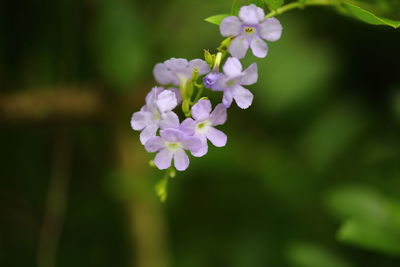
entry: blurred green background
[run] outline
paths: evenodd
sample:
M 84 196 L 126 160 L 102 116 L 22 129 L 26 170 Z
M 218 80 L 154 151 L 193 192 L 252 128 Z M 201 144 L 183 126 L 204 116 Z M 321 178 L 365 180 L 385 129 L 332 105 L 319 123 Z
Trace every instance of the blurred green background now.
M 267 59 L 246 58 L 246 66 L 255 60 L 259 65 L 259 82 L 250 88 L 255 96 L 254 104 L 246 111 L 234 107 L 229 110 L 228 121 L 221 129 L 228 134 L 228 145 L 223 148 L 211 148 L 204 158 L 192 158 L 189 170 L 170 180 L 168 201 L 162 205 L 154 192 L 154 186 L 164 173 L 149 167 L 147 163 L 152 158 L 139 143 L 138 133 L 130 130 L 130 116 L 143 105 L 145 95 L 154 84 L 152 69 L 155 64 L 171 57 L 200 58 L 204 48 L 216 48 L 222 39 L 217 26 L 204 22 L 203 18 L 220 13 L 229 13 L 231 0 L 167 0 L 163 1 L 105 0 L 34 0 L 16 1 L 8 0 L 0 3 L 0 176 L 0 266 L 77 267 L 97 266 L 178 267 L 282 267 L 353 267 L 400 266 L 400 31 L 388 27 L 367 25 L 343 16 L 328 8 L 308 8 L 302 11 L 293 11 L 279 17 L 284 28 L 282 40 L 271 44 Z M 370 2 L 400 18 L 398 1 L 376 1 Z M 216 94 L 214 104 L 221 98 Z

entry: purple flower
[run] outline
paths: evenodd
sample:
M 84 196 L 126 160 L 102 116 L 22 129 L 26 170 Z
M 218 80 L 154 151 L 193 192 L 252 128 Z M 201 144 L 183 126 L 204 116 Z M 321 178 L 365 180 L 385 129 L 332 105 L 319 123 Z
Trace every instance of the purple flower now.
M 203 79 L 204 86 L 207 88 L 212 89 L 214 88 L 214 86 L 218 80 L 224 74 L 222 74 L 218 72 L 210 72 L 210 73 L 206 75 Z
M 224 74 L 221 78 L 217 80 L 212 89 L 216 91 L 223 91 L 224 93 L 222 102 L 226 108 L 229 108 L 233 100 L 234 99 L 239 107 L 243 109 L 248 108 L 252 104 L 253 98 L 253 94 L 247 89 L 241 85 L 250 85 L 256 83 L 258 78 L 257 67 L 256 63 L 251 64 L 246 70 L 242 72 L 242 66 L 240 62 L 237 58 L 229 57 L 223 67 Z
M 231 36 L 235 37 L 232 41 L 229 47 L 229 51 L 231 55 L 239 59 L 244 57 L 249 47 L 250 47 L 253 53 L 256 57 L 263 58 L 267 55 L 268 50 L 268 46 L 262 39 L 272 42 L 279 40 L 282 32 L 282 27 L 279 21 L 274 18 L 264 18 L 265 14 L 262 8 L 260 8 L 253 4 L 241 7 L 239 13 L 239 18 L 234 16 L 229 16 L 223 20 L 220 26 L 220 31 L 223 36 L 227 37 Z
M 221 131 L 213 127 L 224 124 L 227 118 L 227 114 L 226 109 L 222 104 L 218 104 L 211 113 L 212 108 L 210 100 L 200 100 L 192 107 L 191 112 L 194 119 L 189 118 L 183 121 L 180 127 L 181 130 L 189 135 L 192 135 L 199 138 L 202 144 L 201 149 L 193 153 L 194 156 L 200 157 L 206 154 L 208 150 L 207 139 L 211 141 L 211 143 L 217 147 L 222 147 L 226 145 L 227 140 L 227 136 Z
M 174 159 L 174 165 L 177 170 L 181 171 L 186 170 L 189 164 L 189 159 L 184 150 L 189 150 L 192 154 L 198 151 L 201 147 L 201 142 L 199 138 L 193 136 L 189 136 L 183 132 L 177 129 L 171 129 L 160 130 L 160 136 L 152 137 L 146 142 L 145 147 L 148 152 L 158 152 L 154 160 L 155 165 L 161 170 L 166 169 L 170 167 L 172 159 Z
M 131 121 L 131 127 L 135 130 L 142 131 L 140 135 L 140 140 L 142 144 L 145 144 L 147 140 L 156 135 L 158 129 L 175 128 L 179 127 L 179 118 L 172 110 L 176 107 L 178 103 L 177 94 L 175 90 L 165 90 L 161 87 L 154 87 L 151 91 L 146 97 L 146 105 L 142 107 L 140 111 L 133 114 Z
M 167 60 L 163 63 L 156 64 L 153 70 L 153 73 L 157 82 L 164 85 L 171 84 L 178 86 L 183 82 L 191 78 L 194 68 L 198 69 L 199 75 L 204 75 L 210 71 L 208 64 L 203 60 L 197 59 L 191 60 L 189 63 L 186 59 L 180 58 L 172 58 Z

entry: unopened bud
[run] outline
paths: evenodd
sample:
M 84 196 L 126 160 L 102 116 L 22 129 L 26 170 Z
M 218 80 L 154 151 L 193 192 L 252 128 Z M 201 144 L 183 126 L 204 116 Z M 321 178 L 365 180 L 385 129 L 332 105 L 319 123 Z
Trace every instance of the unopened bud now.
M 182 106 L 182 110 L 186 117 L 190 117 L 191 116 L 190 111 L 190 105 L 188 100 L 186 98 L 184 101 L 183 99 Z
M 156 166 L 154 162 L 154 160 L 150 160 L 148 164 L 150 165 L 148 166 L 155 168 L 153 167 L 157 167 Z
M 176 173 L 175 169 L 171 168 L 169 171 L 169 177 L 171 178 L 175 178 L 176 177 Z
M 215 57 L 215 55 L 210 53 L 208 50 L 204 50 L 204 57 L 207 64 L 211 67 L 214 65 Z

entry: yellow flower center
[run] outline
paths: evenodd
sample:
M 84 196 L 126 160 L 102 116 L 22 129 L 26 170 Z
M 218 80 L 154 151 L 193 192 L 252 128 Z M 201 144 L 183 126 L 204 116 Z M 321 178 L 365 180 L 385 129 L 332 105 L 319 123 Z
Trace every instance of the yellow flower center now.
M 196 132 L 201 133 L 205 133 L 208 129 L 209 125 L 210 127 L 210 122 L 207 120 L 201 122 L 196 125 Z
M 153 111 L 153 118 L 155 121 L 159 121 L 161 119 L 161 115 L 159 111 L 155 108 Z
M 169 142 L 166 144 L 166 148 L 171 152 L 174 152 L 179 149 L 183 147 L 182 146 L 180 143 L 176 142 Z
M 254 32 L 255 30 L 255 28 L 253 27 L 245 27 L 244 29 L 245 33 L 250 34 Z

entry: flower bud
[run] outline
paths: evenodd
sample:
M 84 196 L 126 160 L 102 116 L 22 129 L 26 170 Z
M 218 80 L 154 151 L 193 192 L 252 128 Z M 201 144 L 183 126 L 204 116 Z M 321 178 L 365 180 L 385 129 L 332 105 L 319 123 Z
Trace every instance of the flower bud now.
M 211 67 L 214 65 L 215 57 L 215 55 L 210 53 L 208 50 L 204 50 L 204 57 L 207 64 Z
M 190 117 L 191 116 L 190 111 L 190 104 L 188 99 L 184 99 L 186 100 L 183 100 L 182 105 L 182 110 L 186 117 Z

